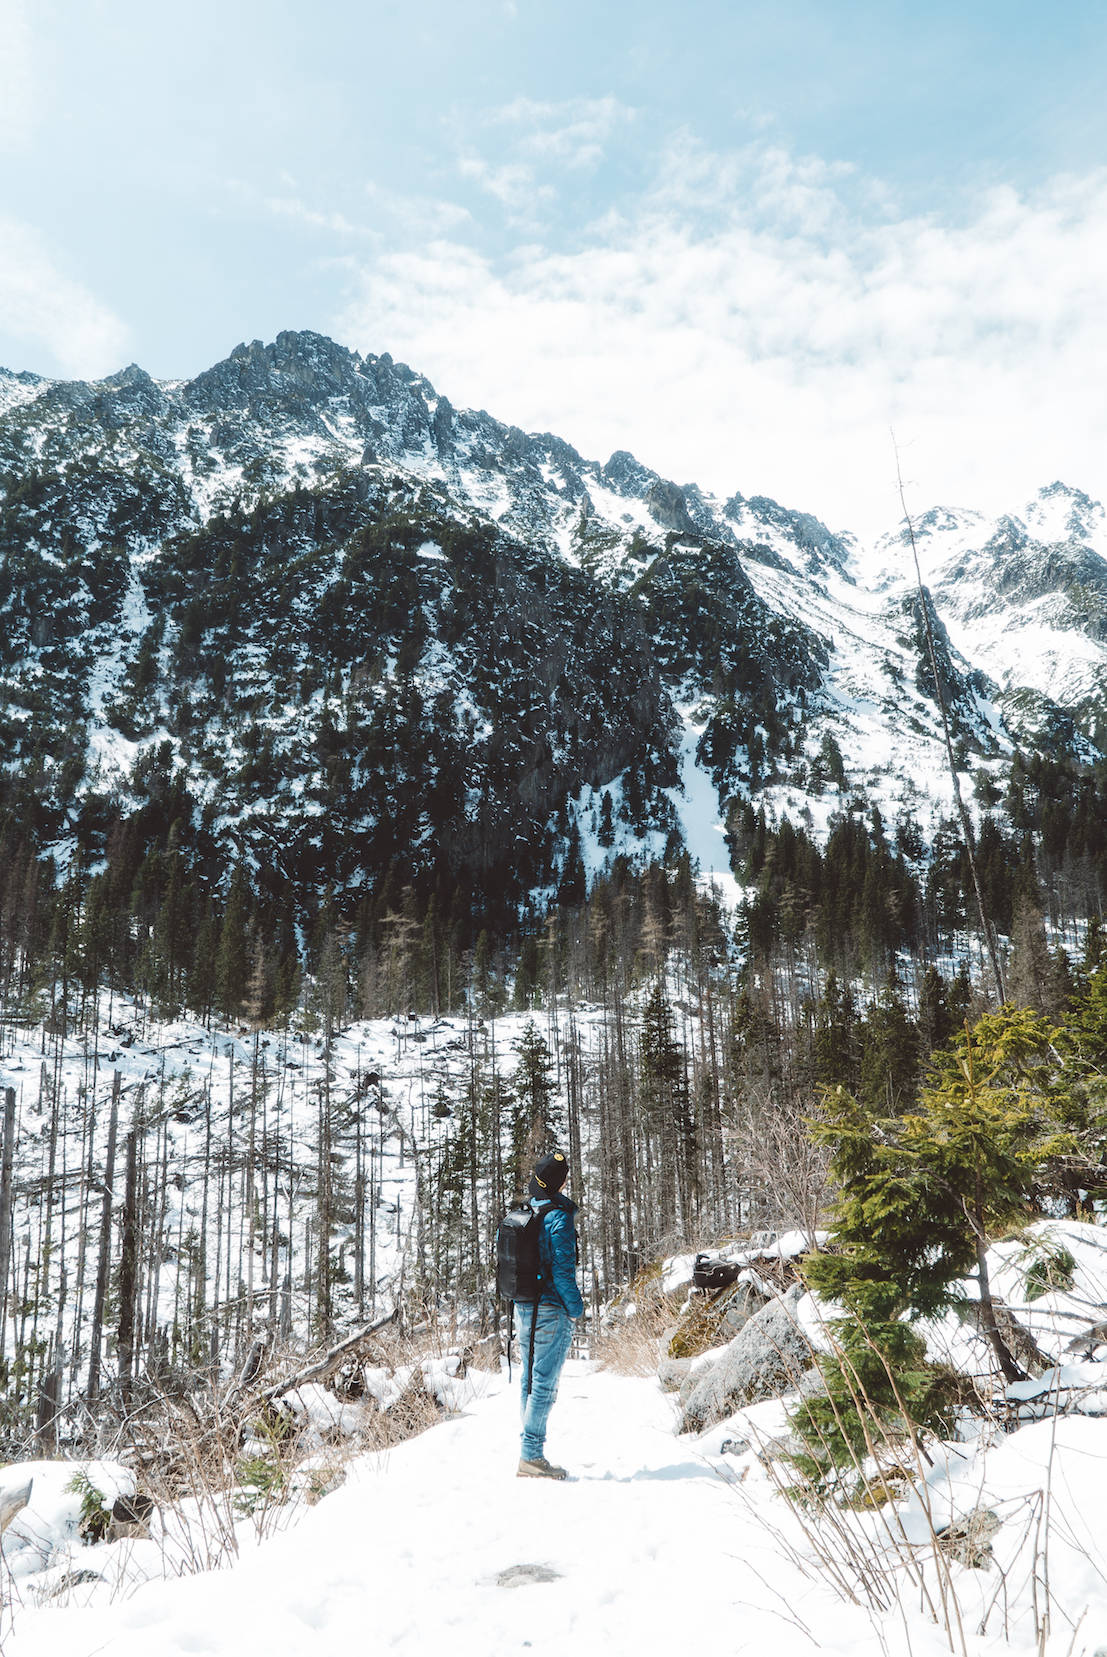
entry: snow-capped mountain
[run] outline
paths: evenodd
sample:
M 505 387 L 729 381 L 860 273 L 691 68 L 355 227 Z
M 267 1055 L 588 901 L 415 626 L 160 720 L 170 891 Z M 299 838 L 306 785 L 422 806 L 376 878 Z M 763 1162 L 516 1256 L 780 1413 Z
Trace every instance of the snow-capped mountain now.
M 719 498 L 664 479 L 621 451 L 601 466 L 550 434 L 527 434 L 480 411 L 457 410 L 421 376 L 385 355 L 362 357 L 314 333 L 283 333 L 269 346 L 255 341 L 189 382 L 156 382 L 135 366 L 94 384 L 0 373 L 0 761 L 7 775 L 6 819 L 34 820 L 39 840 L 97 856 L 111 810 L 142 811 L 154 797 L 267 877 L 355 885 L 403 859 L 438 863 L 516 895 L 563 877 L 579 830 L 589 860 L 623 846 L 696 840 L 696 811 L 724 823 L 730 802 L 761 796 L 771 813 L 804 812 L 817 827 L 852 794 L 933 821 L 949 802 L 940 720 L 909 550 L 897 534 L 872 550 L 762 496 Z M 1065 728 L 1098 741 L 1107 647 L 1107 535 L 1102 507 L 1055 484 L 1020 516 L 991 525 L 971 513 L 927 513 L 916 526 L 944 690 L 959 751 L 995 768 L 1021 735 Z
M 977 512 L 932 510 L 913 524 L 921 571 L 958 649 L 993 679 L 999 690 L 1001 704 L 1013 725 L 1033 728 L 1057 706 L 1067 711 L 1101 751 L 1107 731 L 1103 716 L 1107 694 L 1107 517 L 1102 506 L 1077 490 L 1057 481 L 1040 491 L 1018 512 L 990 521 Z M 906 530 L 887 537 L 877 549 L 884 591 L 901 589 L 914 581 L 913 561 Z

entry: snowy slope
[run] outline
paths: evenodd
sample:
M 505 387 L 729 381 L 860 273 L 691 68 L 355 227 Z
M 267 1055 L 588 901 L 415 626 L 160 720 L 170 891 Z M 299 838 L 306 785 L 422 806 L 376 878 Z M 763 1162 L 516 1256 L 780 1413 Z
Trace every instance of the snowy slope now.
M 1029 691 L 1071 709 L 1102 698 L 1107 680 L 1107 519 L 1101 504 L 1059 482 L 1042 489 L 1016 512 L 992 521 L 975 512 L 940 509 L 924 513 L 913 526 L 922 575 L 959 650 L 993 679 L 1008 699 Z M 889 594 L 914 583 L 913 558 L 904 532 L 898 532 L 853 559 L 858 579 Z

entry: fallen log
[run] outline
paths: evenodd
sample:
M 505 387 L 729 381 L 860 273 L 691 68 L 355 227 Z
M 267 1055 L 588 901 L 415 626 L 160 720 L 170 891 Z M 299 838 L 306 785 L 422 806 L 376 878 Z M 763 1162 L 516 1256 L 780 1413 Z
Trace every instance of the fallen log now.
M 349 1358 L 359 1352 L 361 1346 L 398 1319 L 398 1307 L 375 1322 L 356 1331 L 332 1348 L 317 1360 L 284 1380 L 259 1391 L 256 1395 L 262 1402 L 272 1402 L 301 1386 L 328 1379 Z
M 0 1535 L 4 1532 L 17 1515 L 30 1501 L 33 1481 L 29 1479 L 26 1484 L 14 1490 L 4 1491 L 0 1496 Z
M 1029 1331 L 1007 1306 L 993 1297 L 992 1306 L 995 1324 L 1002 1340 L 1017 1364 L 1031 1377 L 1040 1376 L 1055 1366 L 1055 1360 L 1042 1351 Z M 958 1305 L 957 1312 L 962 1321 L 971 1324 L 987 1338 L 989 1332 L 985 1312 L 980 1301 L 966 1299 Z

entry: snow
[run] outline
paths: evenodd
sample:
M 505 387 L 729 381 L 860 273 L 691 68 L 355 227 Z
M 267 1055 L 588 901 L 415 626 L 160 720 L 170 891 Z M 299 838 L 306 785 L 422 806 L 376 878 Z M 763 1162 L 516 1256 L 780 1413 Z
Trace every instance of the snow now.
M 796 1260 L 816 1247 L 823 1247 L 832 1235 L 826 1230 L 807 1231 L 792 1228 L 778 1235 L 767 1233 L 754 1234 L 749 1243 L 735 1243 L 705 1251 L 711 1260 L 721 1260 L 748 1268 L 758 1261 L 783 1263 Z M 696 1253 L 685 1253 L 665 1259 L 662 1269 L 662 1289 L 668 1296 L 691 1284 Z
M 1076 540 L 1090 546 L 1102 556 L 1107 557 L 1107 516 L 1101 503 L 1090 500 L 1080 492 L 1057 482 L 1039 491 L 1037 496 L 1025 506 L 1023 514 L 1027 526 L 1038 539 L 1047 544 Z
M 677 709 L 681 722 L 678 756 L 681 775 L 681 785 L 661 791 L 670 804 L 703 891 L 712 892 L 724 906 L 734 911 L 743 900 L 744 890 L 733 876 L 719 795 L 712 778 L 696 757 L 696 750 L 704 728 L 690 706 Z M 574 803 L 576 820 L 580 832 L 582 861 L 591 882 L 621 854 L 636 862 L 663 855 L 667 836 L 660 830 L 645 836 L 618 819 L 624 790 L 621 774 L 599 789 L 584 786 Z M 597 826 L 604 793 L 611 795 L 613 840 L 609 848 L 599 844 Z
M 50 390 L 54 383 L 50 380 L 35 378 L 28 382 L 23 381 L 5 369 L 0 368 L 0 416 L 6 415 L 36 399 Z
M 355 1240 L 348 1232 L 335 1238 L 350 1275 L 334 1287 L 340 1335 L 392 1309 L 413 1247 L 416 1177 L 413 1150 L 429 1157 L 458 1131 L 456 1117 L 436 1118 L 432 1107 L 440 1092 L 457 1106 L 475 1066 L 493 1065 L 508 1085 L 517 1062 L 516 1045 L 532 1016 L 550 1039 L 555 1019 L 580 1042 L 582 1062 L 596 1063 L 605 1038 L 602 1008 L 503 1013 L 488 1023 L 467 1018 L 358 1020 L 336 1032 L 328 1057 L 323 1040 L 305 1028 L 253 1032 L 210 1029 L 188 1016 L 160 1023 L 119 993 L 102 1006 L 99 1034 L 49 1036 L 47 1070 L 42 1029 L 36 1024 L 7 1026 L 0 1058 L 0 1085 L 16 1091 L 17 1162 L 13 1226 L 17 1258 L 26 1259 L 46 1305 L 60 1292 L 63 1256 L 72 1270 L 71 1244 L 100 1202 L 65 1176 L 89 1154 L 104 1168 L 113 1071 L 121 1073 L 119 1135 L 126 1134 L 141 1107 L 163 1122 L 173 1170 L 161 1227 L 166 1247 L 158 1269 L 156 1323 L 173 1335 L 187 1290 L 189 1253 L 182 1240 L 207 1226 L 208 1305 L 223 1305 L 232 1294 L 226 1275 L 231 1256 L 248 1280 L 248 1296 L 258 1325 L 269 1326 L 271 1289 L 292 1271 L 291 1325 L 300 1334 L 308 1325 L 304 1275 L 313 1205 L 298 1200 L 299 1175 L 317 1166 L 319 1088 L 327 1077 L 336 1109 L 331 1150 L 342 1179 L 353 1179 L 359 1166 L 369 1183 L 369 1217 L 363 1240 L 364 1295 L 359 1306 L 354 1283 Z M 244 1187 L 224 1210 L 203 1201 L 207 1131 L 233 1155 L 246 1153 L 246 1124 L 230 1107 L 255 1077 L 274 1159 L 266 1181 L 271 1203 L 291 1212 L 274 1262 L 257 1235 L 251 1255 Z M 41 1191 L 52 1149 L 61 1175 L 54 1217 L 59 1241 L 47 1259 L 41 1256 Z M 79 1306 L 69 1294 L 61 1333 L 68 1352 L 87 1353 L 91 1296 Z M 383 1374 L 372 1389 L 386 1408 L 407 1381 Z M 425 1372 L 427 1388 L 453 1407 L 450 1377 Z M 225 1262 L 222 1283 L 214 1273 L 219 1258 Z
M 997 536 L 1029 535 L 1028 554 L 1045 556 L 1045 549 L 1055 546 L 1082 547 L 1107 559 L 1107 518 L 1101 505 L 1060 483 L 1043 489 L 1018 512 L 993 521 L 978 512 L 938 508 L 917 517 L 913 524 L 920 569 L 955 648 L 1007 691 L 1032 689 L 1066 706 L 1095 693 L 1107 665 L 1104 646 L 1075 623 L 1071 596 L 1060 586 L 1036 600 L 1014 602 L 996 597 L 997 555 L 986 550 Z M 850 560 L 854 576 L 873 592 L 902 593 L 915 584 L 914 564 L 904 530 L 896 530 Z
M 1062 1367 L 1063 1374 L 1053 1373 L 1052 1389 L 1085 1388 L 1093 1382 L 1075 1379 L 1075 1366 L 1068 1362 L 1075 1344 L 1089 1340 L 1088 1330 L 1107 1315 L 1107 1230 L 1087 1222 L 1049 1219 L 1036 1222 L 1015 1237 L 992 1244 L 988 1252 L 991 1291 L 1003 1301 L 1027 1329 L 1042 1352 Z M 931 1356 L 986 1381 L 992 1376 L 992 1358 L 985 1338 L 951 1312 L 944 1317 L 919 1324 Z M 1056 1262 L 1062 1250 L 1072 1259 L 1072 1283 L 1034 1296 L 1029 1280 L 1035 1267 L 1051 1259 Z M 978 1299 L 978 1287 L 971 1277 L 958 1286 L 965 1300 Z M 1022 1394 L 1007 1392 L 1012 1402 L 1019 1402 Z M 1107 1370 L 1101 1370 L 1103 1387 L 1107 1389 Z M 1029 1397 L 1041 1396 L 1036 1388 Z M 1107 1390 L 1102 1403 L 1107 1409 Z
M 265 493 L 359 462 L 368 437 L 381 455 L 361 482 L 385 495 L 392 484 L 456 520 L 475 512 L 531 545 L 542 545 L 626 593 L 646 567 L 639 547 L 694 549 L 699 537 L 674 538 L 641 497 L 653 474 L 607 472 L 540 437 L 527 439 L 480 414 L 455 411 L 453 448 L 440 453 L 426 423 L 438 400 L 425 380 L 399 378 L 372 409 L 364 405 L 366 379 L 361 377 L 310 410 L 259 419 L 258 413 L 195 401 L 184 382 L 160 382 L 173 463 L 192 502 L 181 522 L 194 525 L 237 498 L 245 507 Z M 826 644 L 830 667 L 818 692 L 793 710 L 797 750 L 792 772 L 758 793 L 771 823 L 787 815 L 822 840 L 853 790 L 879 806 L 890 824 L 907 807 L 925 832 L 952 809 L 937 709 L 916 687 L 917 651 L 900 640 L 906 629 L 898 606 L 914 582 L 913 561 L 900 532 L 864 549 L 843 536 L 823 542 L 821 525 L 762 500 L 723 503 L 688 485 L 684 496 L 697 528 L 711 541 L 746 545 L 741 560 L 752 586 L 774 613 L 810 627 Z M 940 509 L 919 516 L 914 524 L 923 569 L 956 649 L 997 683 L 1013 720 L 1033 718 L 1017 693 L 1028 690 L 1076 704 L 1103 687 L 1107 657 L 1061 593 L 995 613 L 994 556 L 983 552 L 997 525 L 981 514 Z M 102 789 L 117 786 L 160 732 L 135 747 L 104 728 L 104 711 L 121 680 L 125 656 L 144 627 L 144 603 L 134 570 L 122 623 L 96 643 L 88 689 L 90 772 Z M 685 708 L 679 749 L 684 778 L 668 800 L 702 875 L 731 906 L 742 896 L 730 876 L 718 796 L 694 760 L 691 726 L 700 731 L 711 701 L 705 685 L 697 719 Z M 1009 521 L 1043 540 L 1101 551 L 1107 544 L 1103 509 L 1076 491 L 1054 483 Z M 809 792 L 805 775 L 825 736 L 834 735 L 846 761 L 847 789 Z M 671 825 L 661 821 L 643 842 L 618 832 L 613 848 L 586 847 L 585 863 L 593 875 L 616 853 L 659 856 Z M 200 807 L 215 805 L 228 832 L 249 821 L 228 810 L 199 753 L 189 783 Z M 987 752 L 1010 751 L 998 710 L 983 696 L 969 716 Z M 442 648 L 427 651 L 422 669 L 431 685 L 461 689 Z M 306 721 L 300 708 L 258 721 L 291 741 Z M 416 549 L 423 568 L 449 569 L 437 540 Z M 41 393 L 0 373 L 0 399 Z M 113 452 L 117 461 L 138 451 L 126 427 Z M 583 838 L 599 795 L 577 802 Z M 288 804 L 288 791 L 280 787 L 262 809 Z M 44 425 L 31 432 L 31 441 L 61 439 Z M 90 521 L 85 531 L 91 543 L 106 530 Z M 318 802 L 303 808 L 304 819 L 326 809 Z M 147 554 L 131 547 L 133 566 Z M 739 789 L 740 769 L 725 786 Z
M 1038 606 L 1028 607 L 1021 617 L 1009 617 L 998 630 L 995 616 L 980 622 L 960 621 L 950 614 L 947 627 L 952 642 L 999 682 L 1004 691 L 1031 689 L 1062 703 L 1076 702 L 1095 689 L 1097 679 L 1107 668 L 1103 647 L 1094 640 L 1063 625 L 1053 625 L 1047 618 L 1035 619 L 1034 609 L 1042 609 L 1051 599 Z
M 793 574 L 750 561 L 744 566 L 757 595 L 775 612 L 791 614 L 826 642 L 831 663 L 821 704 L 803 712 L 804 752 L 813 760 L 826 734 L 834 737 L 842 754 L 848 785 L 842 796 L 828 783 L 821 794 L 812 792 L 805 781 L 769 785 L 758 796 L 771 820 L 789 819 L 806 823 L 818 839 L 826 838 L 833 817 L 842 811 L 850 790 L 859 790 L 880 809 L 889 824 L 906 808 L 931 832 L 941 818 L 954 811 L 939 706 L 917 688 L 918 656 L 900 605 L 907 583 L 894 598 L 881 590 L 878 580 L 868 592 L 830 566 L 821 571 L 819 582 L 799 582 Z M 992 704 L 978 697 L 973 715 L 981 741 L 995 750 L 1008 751 L 1011 743 Z M 956 666 L 965 674 L 974 658 L 968 649 Z M 951 628 L 951 641 L 957 649 L 957 636 Z
M 480 472 L 473 468 L 461 469 L 459 478 L 468 500 L 490 519 L 497 523 L 511 512 L 513 502 L 511 491 L 506 478 L 489 472 Z
M 0 1472 L 0 1494 L 9 1494 L 31 1482 L 31 1499 L 17 1514 L 4 1536 L 3 1557 L 12 1578 L 17 1581 L 67 1563 L 78 1531 L 83 1496 L 73 1483 L 82 1474 L 101 1495 L 101 1505 L 109 1510 L 117 1497 L 135 1493 L 135 1475 L 119 1463 L 104 1461 L 73 1462 L 29 1461 L 12 1465 Z
M 733 875 L 717 789 L 710 775 L 695 757 L 704 726 L 695 722 L 689 708 L 678 709 L 682 722 L 679 755 L 681 770 L 681 788 L 666 791 L 673 805 L 692 863 L 697 866 L 700 886 L 713 889 L 729 908 L 735 911 L 743 899 L 743 889 Z
M 741 502 L 736 508 L 725 515 L 725 521 L 732 525 L 738 536 L 752 543 L 767 547 L 786 563 L 793 575 L 806 576 L 813 561 L 811 552 L 800 548 L 794 537 L 783 524 L 768 521 L 746 502 Z M 747 566 L 747 573 L 752 573 L 752 566 Z M 821 565 L 822 559 L 815 559 Z
M 1102 1649 L 1107 1600 L 1105 1589 L 1103 1459 L 1107 1451 L 1107 1422 L 1064 1418 L 1034 1424 L 970 1455 L 939 1459 L 899 1512 L 907 1541 L 925 1543 L 932 1530 L 981 1510 L 992 1513 L 1002 1524 L 993 1544 L 994 1568 L 959 1573 L 963 1619 L 971 1625 L 991 1610 L 990 1621 L 1008 1630 L 1010 1650 L 1033 1650 L 1032 1593 L 1048 1598 L 1055 1635 L 1047 1650 L 1089 1654 Z M 996 1615 L 996 1598 L 1008 1595 L 1011 1601 Z
M 136 568 L 132 562 L 128 575 L 128 584 L 119 619 L 113 630 L 109 646 L 96 662 L 89 679 L 88 694 L 90 715 L 89 732 L 89 758 L 93 773 L 101 784 L 109 785 L 127 780 L 143 747 L 150 745 L 130 740 L 108 722 L 106 706 L 119 692 L 123 680 L 127 658 L 150 623 L 152 618 Z M 163 740 L 169 733 L 161 732 L 158 737 Z
M 1086 1419 L 1039 1423 L 980 1445 L 948 1447 L 896 1508 L 874 1514 L 839 1512 L 831 1522 L 793 1511 L 778 1493 L 761 1457 L 787 1425 L 781 1402 L 755 1405 L 698 1438 L 674 1436 L 675 1406 L 651 1379 L 618 1376 L 580 1358 L 568 1362 L 551 1422 L 550 1453 L 571 1469 L 564 1485 L 515 1478 L 518 1397 L 503 1375 L 472 1371 L 460 1412 L 415 1440 L 350 1462 L 345 1482 L 275 1535 L 243 1546 L 237 1563 L 224 1571 L 160 1580 L 157 1546 L 136 1541 L 75 1550 L 72 1568 L 115 1562 L 107 1581 L 71 1589 L 71 1603 L 37 1607 L 26 1593 L 14 1606 L 4 1657 L 144 1657 L 203 1652 L 212 1657 L 240 1657 L 244 1650 L 289 1657 L 367 1649 L 416 1657 L 447 1650 L 460 1657 L 526 1650 L 540 1657 L 571 1651 L 665 1657 L 691 1649 L 849 1657 L 923 1657 L 953 1649 L 972 1657 L 1039 1652 L 1034 1610 L 1050 1609 L 1056 1656 L 1088 1657 L 1100 1647 L 1107 1615 L 1102 1464 L 1107 1451 L 1107 1422 Z M 945 1565 L 945 1602 L 958 1601 L 965 1645 L 952 1644 L 911 1587 L 912 1575 L 930 1580 L 932 1602 L 940 1608 L 932 1530 L 983 1505 L 997 1515 L 993 1566 Z M 887 1609 L 866 1604 L 860 1578 L 848 1579 L 851 1559 L 891 1602 Z M 833 1548 L 856 1604 L 817 1565 Z
M 918 1657 L 950 1648 L 911 1590 L 908 1564 L 937 1590 L 930 1520 L 969 1515 L 983 1502 L 1000 1520 L 992 1551 L 1009 1573 L 952 1564 L 947 1585 L 964 1607 L 965 1657 L 1037 1653 L 1033 1596 L 1043 1605 L 1042 1550 L 1047 1547 L 1057 1657 L 1093 1657 L 1107 1627 L 1107 1483 L 1107 1364 L 1067 1349 L 1101 1317 L 1107 1297 L 1107 1231 L 1085 1222 L 1045 1220 L 990 1250 L 992 1279 L 1056 1364 L 1050 1374 L 997 1395 L 997 1418 L 1018 1428 L 1005 1436 L 985 1421 L 976 1441 L 934 1450 L 932 1471 L 881 1514 L 796 1515 L 780 1496 L 765 1457 L 788 1430 L 781 1400 L 750 1407 L 698 1437 L 675 1437 L 675 1403 L 652 1379 L 619 1377 L 582 1357 L 570 1362 L 551 1422 L 549 1452 L 574 1475 L 563 1487 L 515 1479 L 516 1392 L 502 1373 L 461 1367 L 455 1354 L 421 1360 L 422 1381 L 450 1416 L 418 1438 L 370 1456 L 333 1442 L 357 1435 L 373 1403 L 339 1399 L 319 1385 L 304 1385 L 288 1401 L 307 1428 L 303 1498 L 279 1512 L 267 1536 L 244 1514 L 218 1537 L 194 1503 L 156 1516 L 150 1539 L 84 1544 L 76 1533 L 79 1496 L 66 1488 L 80 1465 L 106 1497 L 131 1488 L 132 1473 L 117 1464 L 19 1463 L 0 1472 L 0 1493 L 34 1479 L 31 1504 L 6 1533 L 4 1657 L 111 1657 L 264 1651 L 270 1657 L 366 1649 L 404 1654 L 576 1651 L 663 1657 L 694 1647 L 851 1657 Z M 427 1145 L 426 1100 L 442 1072 L 460 1078 L 469 1065 L 465 1020 L 354 1023 L 336 1039 L 332 1063 L 337 1097 L 371 1066 L 383 1074 L 390 1110 L 380 1124 L 381 1225 L 373 1291 L 385 1301 L 410 1211 L 414 1171 L 401 1143 Z M 105 1063 L 124 1072 L 124 1114 L 139 1082 L 158 1080 L 159 1098 L 182 1101 L 213 1065 L 221 1114 L 230 1062 L 249 1063 L 254 1043 L 179 1020 L 100 1058 L 101 1073 L 77 1041 L 60 1048 L 57 1071 L 70 1098 L 83 1076 L 102 1089 Z M 264 1050 L 286 1076 L 281 1132 L 307 1147 L 323 1053 L 307 1033 Z M 21 1087 L 21 1141 L 31 1169 L 50 1117 L 34 1104 L 40 1061 L 36 1036 L 14 1032 L 1 1079 Z M 889 1597 L 890 1610 L 840 1597 L 819 1561 L 845 1537 Z M 757 1263 L 793 1260 L 811 1241 L 801 1230 L 734 1241 L 723 1252 L 756 1278 Z M 415 1362 L 367 1371 L 368 1397 L 387 1408 L 416 1377 Z M 1073 1263 L 1048 1293 L 1030 1299 L 1034 1262 L 1066 1250 Z M 995 1384 L 986 1355 L 955 1320 L 961 1366 Z M 201 1130 L 170 1115 L 166 1127 L 183 1168 Z M 496 1021 L 505 1073 L 525 1014 Z M 818 1339 L 831 1309 L 805 1297 L 797 1317 Z M 693 1254 L 666 1262 L 665 1288 L 676 1293 L 689 1281 Z M 1062 1398 L 1078 1413 L 1059 1421 L 1023 1420 Z M 172 1273 L 166 1264 L 161 1317 L 172 1316 Z M 195 1218 L 196 1193 L 185 1186 L 179 1214 Z M 238 1561 L 194 1575 L 232 1547 Z M 936 1346 L 953 1338 L 945 1323 L 929 1331 Z M 588 1038 L 589 1009 L 576 1009 L 577 1027 Z M 331 1492 L 307 1506 L 310 1481 Z M 131 1010 L 116 1002 L 117 1031 Z

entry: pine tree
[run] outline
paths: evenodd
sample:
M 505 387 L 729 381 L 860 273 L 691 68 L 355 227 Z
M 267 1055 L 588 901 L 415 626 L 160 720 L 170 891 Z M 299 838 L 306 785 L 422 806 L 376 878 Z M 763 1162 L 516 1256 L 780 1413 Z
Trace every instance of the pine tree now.
M 526 1010 L 541 998 L 538 994 L 539 976 L 539 953 L 538 940 L 532 931 L 525 936 L 520 949 L 516 970 L 513 998 L 515 1009 Z
M 815 1057 L 815 1081 L 826 1087 L 842 1086 L 853 1090 L 859 1083 L 860 1033 L 852 992 L 848 984 L 843 988 L 834 970 L 828 974 L 823 994 L 816 1011 Z
M 1088 977 L 1086 987 L 1076 998 L 1066 1023 L 1066 1042 L 1069 1049 L 1082 1063 L 1107 1077 L 1107 960 L 1093 970 Z
M 1011 937 L 1011 958 L 1005 973 L 1005 987 L 1008 999 L 1013 1005 L 1026 1007 L 1042 1014 L 1058 1010 L 1050 1005 L 1052 998 L 1053 965 L 1048 947 L 1044 918 L 1038 903 L 1028 896 L 1020 895 L 1015 904 Z
M 247 921 L 248 905 L 248 889 L 242 865 L 236 865 L 231 880 L 220 934 L 215 966 L 216 993 L 219 1007 L 226 1019 L 233 1020 L 239 1016 L 247 990 L 249 967 Z
M 663 979 L 658 976 L 643 1011 L 640 1044 L 642 1110 L 645 1124 L 657 1147 L 658 1175 L 656 1194 L 658 1209 L 658 1235 L 665 1236 L 680 1221 L 686 1229 L 693 1217 L 697 1188 L 695 1123 L 683 1048 L 674 1035 L 672 1013 L 666 996 Z
M 918 1019 L 917 1024 L 921 1056 L 926 1060 L 934 1050 L 945 1046 L 951 1038 L 956 1027 L 956 1020 L 950 1008 L 948 988 L 945 980 L 933 964 L 927 964 L 919 991 Z
M 615 832 L 614 828 L 612 798 L 610 791 L 605 789 L 602 796 L 597 833 L 598 844 L 605 849 L 609 849 L 614 845 Z
M 872 1405 L 894 1427 L 904 1402 L 916 1423 L 934 1426 L 947 1397 L 941 1377 L 923 1363 L 920 1342 L 907 1325 L 916 1317 L 936 1315 L 959 1298 L 955 1283 L 975 1269 L 982 1324 L 1003 1375 L 1011 1381 L 1023 1375 L 995 1319 L 986 1255 L 989 1232 L 1024 1214 L 1035 1191 L 1049 1184 L 1057 1164 L 1081 1150 L 1056 1060 L 1057 1030 L 1032 1012 L 1007 1008 L 966 1028 L 949 1052 L 936 1056 L 933 1078 L 913 1112 L 894 1118 L 838 1089 L 826 1099 L 826 1114 L 813 1131 L 832 1148 L 831 1172 L 841 1189 L 834 1219 L 836 1248 L 807 1262 L 807 1279 L 821 1295 L 845 1308 L 848 1317 L 836 1326 L 842 1353 L 825 1365 L 828 1398 L 810 1400 L 797 1412 L 796 1425 L 808 1445 L 813 1468 L 847 1464 L 856 1453 L 859 1425 L 852 1420 L 844 1431 L 834 1412 L 849 1416 L 859 1367 Z
M 515 1108 L 513 1118 L 511 1175 L 517 1191 L 523 1188 L 527 1174 L 539 1157 L 558 1146 L 563 1126 L 561 1112 L 554 1093 L 553 1067 L 548 1045 L 532 1019 L 528 1020 L 515 1047 L 517 1062 L 514 1077 Z
M 570 827 L 568 842 L 558 889 L 558 900 L 561 905 L 574 908 L 584 901 L 587 889 L 587 878 L 583 858 L 579 826 L 574 819 Z
M 198 928 L 186 989 L 186 998 L 189 1005 L 198 1012 L 205 1021 L 209 1019 L 213 1007 L 219 1000 L 217 959 L 221 938 L 221 928 L 209 900 Z
M 491 943 L 487 929 L 482 929 L 477 939 L 472 965 L 472 987 L 478 1008 L 482 1012 L 487 1012 L 493 989 L 492 954 Z
M 894 974 L 890 974 L 884 988 L 862 1025 L 859 1096 L 872 1111 L 897 1113 L 908 1107 L 914 1100 L 918 1074 L 918 1033 L 909 1015 Z

